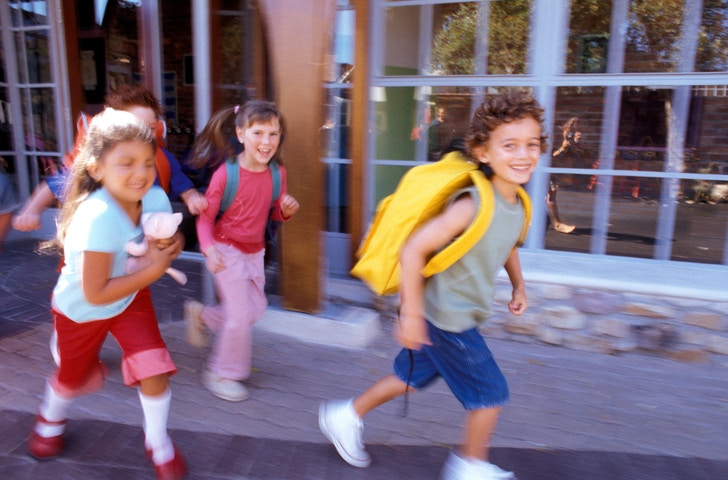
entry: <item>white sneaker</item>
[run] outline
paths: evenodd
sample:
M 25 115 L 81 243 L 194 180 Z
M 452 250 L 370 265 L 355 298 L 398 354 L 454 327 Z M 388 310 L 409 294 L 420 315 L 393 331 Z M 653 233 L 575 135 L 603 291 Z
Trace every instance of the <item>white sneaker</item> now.
M 233 402 L 237 402 L 245 400 L 250 397 L 248 390 L 240 382 L 219 376 L 205 370 L 202 376 L 202 380 L 205 387 L 216 396 L 221 399 Z
M 513 473 L 501 469 L 495 465 L 489 462 L 472 459 L 465 459 L 451 452 L 443 468 L 441 476 L 441 480 L 514 480 L 515 477 Z
M 324 402 L 320 405 L 319 414 L 319 425 L 322 432 L 335 447 L 340 456 L 350 465 L 361 468 L 369 467 L 371 458 L 364 448 L 362 440 L 363 423 L 354 410 L 351 400 Z
M 184 316 L 186 340 L 188 344 L 196 348 L 205 348 L 208 343 L 204 323 L 202 320 L 201 316 L 204 305 L 197 301 L 189 300 L 184 303 Z

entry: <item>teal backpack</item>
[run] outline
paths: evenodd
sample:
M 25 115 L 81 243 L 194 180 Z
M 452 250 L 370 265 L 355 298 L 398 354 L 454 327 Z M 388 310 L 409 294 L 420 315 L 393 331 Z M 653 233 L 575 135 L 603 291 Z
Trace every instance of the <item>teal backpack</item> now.
M 266 244 L 277 245 L 277 233 L 282 222 L 273 220 L 272 217 L 273 206 L 275 202 L 279 197 L 281 193 L 281 179 L 280 166 L 276 160 L 272 160 L 269 164 L 273 186 L 272 191 L 271 205 L 268 220 L 266 225 L 265 238 Z M 226 160 L 227 174 L 227 179 L 220 206 L 219 215 L 229 208 L 238 190 L 239 178 L 239 167 L 234 157 Z

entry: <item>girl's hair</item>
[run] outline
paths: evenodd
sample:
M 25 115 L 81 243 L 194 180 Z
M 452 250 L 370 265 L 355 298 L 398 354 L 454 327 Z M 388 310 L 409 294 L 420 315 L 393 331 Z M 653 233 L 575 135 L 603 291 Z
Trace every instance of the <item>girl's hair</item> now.
M 544 116 L 544 110 L 530 93 L 523 91 L 511 90 L 485 100 L 475 111 L 466 139 L 467 152 L 472 158 L 474 149 L 486 145 L 489 141 L 491 132 L 503 124 L 529 117 L 537 121 L 541 126 L 543 132 Z M 547 145 L 547 136 L 543 133 L 540 140 L 542 153 L 545 153 Z
M 69 173 L 64 190 L 64 200 L 58 221 L 56 241 L 46 246 L 62 248 L 69 224 L 79 205 L 87 198 L 89 194 L 101 188 L 102 184 L 91 177 L 88 170 L 91 165 L 97 162 L 103 162 L 106 154 L 120 142 L 138 140 L 151 145 L 153 149 L 157 149 L 154 133 L 147 125 L 131 113 L 111 108 L 107 108 L 91 120 L 79 153 Z
M 145 87 L 140 85 L 122 84 L 105 97 L 106 106 L 118 110 L 127 110 L 132 107 L 138 106 L 145 107 L 152 109 L 157 117 L 161 117 L 164 112 L 163 108 L 160 102 L 153 93 Z
M 565 123 L 562 128 L 562 131 L 579 130 L 578 125 L 579 121 L 579 117 L 571 117 Z
M 281 129 L 279 146 L 272 161 L 277 161 L 281 164 L 280 155 L 285 137 L 285 126 L 283 116 L 273 102 L 262 100 L 251 100 L 242 105 L 238 105 L 220 110 L 212 116 L 194 142 L 188 163 L 191 167 L 199 169 L 204 167 L 213 168 L 220 164 L 228 158 L 235 155 L 241 151 L 242 147 L 237 140 L 235 128 L 239 127 L 244 129 L 256 123 L 268 123 L 277 118 Z M 234 122 L 230 121 L 234 114 Z

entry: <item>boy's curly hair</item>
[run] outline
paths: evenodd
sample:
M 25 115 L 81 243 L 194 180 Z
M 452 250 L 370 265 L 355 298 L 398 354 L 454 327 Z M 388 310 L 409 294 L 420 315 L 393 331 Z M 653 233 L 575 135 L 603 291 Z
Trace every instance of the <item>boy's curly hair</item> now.
M 468 154 L 472 156 L 475 149 L 487 144 L 490 139 L 491 132 L 503 124 L 529 117 L 535 119 L 541 126 L 543 132 L 544 118 L 544 110 L 530 92 L 518 90 L 510 90 L 500 94 L 489 97 L 475 110 L 468 133 L 465 140 Z M 547 135 L 541 134 L 541 151 L 545 154 L 547 146 Z

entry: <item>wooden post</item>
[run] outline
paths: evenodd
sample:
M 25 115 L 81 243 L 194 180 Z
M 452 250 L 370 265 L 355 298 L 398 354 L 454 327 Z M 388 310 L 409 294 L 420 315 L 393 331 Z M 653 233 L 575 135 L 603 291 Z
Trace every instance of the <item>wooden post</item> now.
M 267 44 L 272 66 L 273 89 L 276 103 L 285 117 L 286 125 L 286 137 L 282 158 L 287 170 L 289 192 L 301 203 L 300 211 L 283 228 L 281 237 L 280 284 L 284 308 L 305 313 L 318 313 L 325 301 L 323 287 L 325 258 L 322 246 L 322 233 L 324 226 L 324 199 L 325 185 L 319 131 L 324 119 L 324 93 L 322 85 L 327 67 L 326 61 L 335 11 L 335 0 L 292 1 L 288 0 L 260 0 L 259 4 L 266 29 Z

